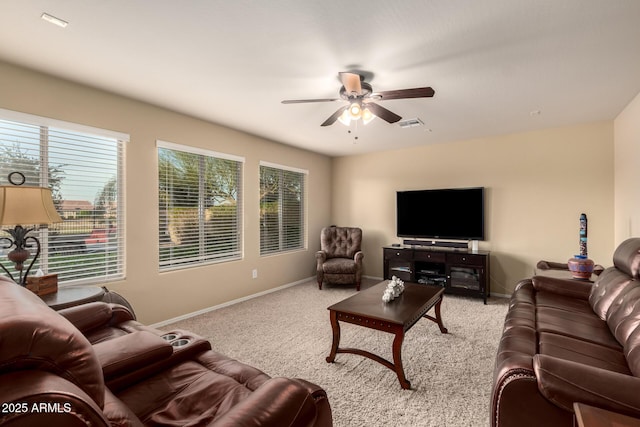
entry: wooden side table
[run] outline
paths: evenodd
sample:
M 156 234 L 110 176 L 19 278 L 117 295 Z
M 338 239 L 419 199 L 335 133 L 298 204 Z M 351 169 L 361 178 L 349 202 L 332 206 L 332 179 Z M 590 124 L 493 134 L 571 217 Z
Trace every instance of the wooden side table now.
M 640 419 L 635 418 L 606 410 L 581 403 L 576 402 L 574 405 L 575 418 L 574 427 L 640 427 Z
M 599 277 L 594 274 L 593 273 L 589 279 L 578 279 L 574 278 L 569 270 L 553 269 L 546 269 L 548 270 L 536 268 L 534 270 L 534 275 L 550 277 L 562 279 L 589 282 L 593 282 Z
M 57 311 L 65 308 L 96 301 L 101 301 L 105 293 L 105 289 L 98 286 L 71 286 L 59 288 L 55 293 L 40 296 L 42 299 L 48 306 Z

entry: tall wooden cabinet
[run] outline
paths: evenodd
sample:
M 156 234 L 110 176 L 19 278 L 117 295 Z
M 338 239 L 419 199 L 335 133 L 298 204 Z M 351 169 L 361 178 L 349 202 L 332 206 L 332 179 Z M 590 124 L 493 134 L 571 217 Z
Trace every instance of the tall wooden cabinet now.
M 426 248 L 407 246 L 385 246 L 383 250 L 384 265 L 383 269 L 385 280 L 395 276 L 405 281 L 443 286 L 446 293 L 472 296 L 483 298 L 485 304 L 490 293 L 489 276 L 489 251 L 472 252 L 467 250 L 438 249 L 430 247 Z

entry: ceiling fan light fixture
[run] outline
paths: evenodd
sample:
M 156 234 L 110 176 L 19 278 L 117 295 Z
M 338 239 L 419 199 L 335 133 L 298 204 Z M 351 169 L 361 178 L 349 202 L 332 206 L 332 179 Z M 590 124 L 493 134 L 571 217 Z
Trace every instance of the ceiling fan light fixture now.
M 346 126 L 349 126 L 351 121 L 351 119 L 348 108 L 346 109 L 338 118 L 339 121 Z
M 370 108 L 364 108 L 362 111 L 362 116 L 363 122 L 365 125 L 372 121 L 375 117 L 375 115 L 368 109 Z
M 355 102 L 350 105 L 350 106 L 348 110 L 349 112 L 350 118 L 353 120 L 359 120 L 362 115 L 362 108 L 359 103 Z

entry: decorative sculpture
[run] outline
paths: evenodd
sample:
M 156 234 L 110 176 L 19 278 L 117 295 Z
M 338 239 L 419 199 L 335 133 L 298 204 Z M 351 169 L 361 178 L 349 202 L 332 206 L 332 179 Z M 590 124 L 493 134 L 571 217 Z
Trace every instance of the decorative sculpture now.
M 586 214 L 582 213 L 579 219 L 580 226 L 579 227 L 579 254 L 568 260 L 568 267 L 571 272 L 573 277 L 577 279 L 581 279 L 585 280 L 590 278 L 592 274 L 594 266 L 593 260 L 589 259 L 587 253 L 587 218 Z

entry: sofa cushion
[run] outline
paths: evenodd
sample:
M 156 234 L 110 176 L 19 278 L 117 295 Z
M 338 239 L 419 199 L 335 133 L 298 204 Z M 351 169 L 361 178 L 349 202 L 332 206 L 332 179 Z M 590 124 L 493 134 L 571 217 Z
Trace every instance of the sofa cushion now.
M 640 238 L 630 238 L 621 243 L 616 249 L 613 256 L 613 262 L 616 267 L 626 273 L 630 276 L 636 278 L 640 276 Z
M 548 333 L 540 333 L 538 353 L 591 366 L 621 373 L 629 375 L 631 373 L 629 369 L 622 349 L 615 349 L 605 346 L 570 337 Z
M 591 293 L 589 297 L 589 302 L 593 310 L 602 320 L 606 320 L 607 316 L 607 312 L 613 302 L 628 285 L 631 281 L 631 277 L 613 266 L 604 270 L 593 285 Z
M 539 310 L 538 309 L 537 316 L 536 328 L 539 334 L 544 333 L 551 333 L 566 336 L 619 350 L 623 348 L 611 333 L 607 323 L 596 318 L 600 323 L 588 321 L 584 321 L 578 318 L 565 318 Z
M 624 350 L 626 358 L 627 363 L 632 374 L 637 377 L 640 377 L 640 328 L 636 328 L 630 335 L 627 340 Z
M 536 294 L 536 307 L 547 307 L 565 310 L 572 312 L 579 312 L 592 315 L 593 311 L 587 299 L 578 299 L 566 296 L 555 294 L 550 292 L 538 291 Z
M 640 324 L 640 287 L 634 280 L 618 297 L 611 306 L 607 320 L 610 329 L 620 344 L 625 345 L 629 336 Z
M 595 327 L 602 327 L 605 322 L 598 317 L 592 312 L 591 313 L 577 312 L 573 312 L 566 310 L 550 307 L 540 307 L 536 309 L 536 318 L 549 322 L 552 318 L 554 322 L 567 322 L 578 323 L 588 325 L 592 325 Z
M 326 274 L 355 274 L 357 270 L 357 266 L 353 259 L 343 258 L 333 258 L 327 260 L 323 265 L 323 269 Z

